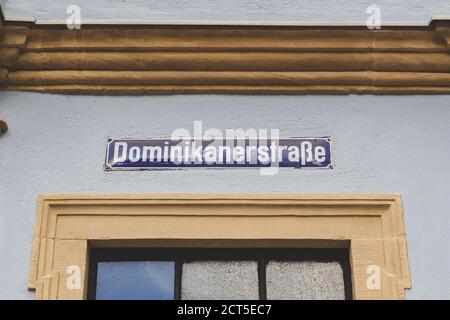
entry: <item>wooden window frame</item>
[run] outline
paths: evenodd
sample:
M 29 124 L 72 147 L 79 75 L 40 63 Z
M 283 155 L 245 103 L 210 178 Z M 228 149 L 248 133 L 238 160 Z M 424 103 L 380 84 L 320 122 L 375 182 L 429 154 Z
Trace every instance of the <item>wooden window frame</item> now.
M 39 198 L 30 270 L 29 288 L 36 291 L 36 299 L 86 299 L 90 248 L 244 248 L 349 248 L 352 284 L 352 298 L 357 299 L 405 299 L 405 289 L 411 288 L 411 283 L 401 200 L 400 195 L 360 195 L 350 194 L 290 195 L 228 195 L 154 194 L 150 195 L 44 195 Z M 67 272 L 71 266 L 79 267 L 82 286 L 78 289 L 68 289 L 67 281 L 72 274 Z M 379 267 L 382 286 L 378 289 L 370 289 L 367 283 L 369 276 L 368 271 L 373 266 Z
M 88 286 L 87 298 L 90 300 L 96 300 L 97 273 L 98 262 L 125 261 L 161 261 L 174 262 L 175 267 L 174 286 L 174 300 L 182 300 L 182 265 L 185 263 L 203 261 L 249 261 L 256 262 L 258 266 L 258 291 L 260 300 L 267 300 L 267 291 L 266 274 L 267 262 L 274 261 L 280 262 L 284 261 L 295 262 L 309 261 L 318 262 L 338 262 L 342 268 L 345 293 L 345 300 L 352 300 L 351 272 L 348 252 L 348 248 L 322 249 L 287 248 L 273 248 L 269 249 L 261 248 L 150 248 L 96 248 L 90 250 L 89 259 Z

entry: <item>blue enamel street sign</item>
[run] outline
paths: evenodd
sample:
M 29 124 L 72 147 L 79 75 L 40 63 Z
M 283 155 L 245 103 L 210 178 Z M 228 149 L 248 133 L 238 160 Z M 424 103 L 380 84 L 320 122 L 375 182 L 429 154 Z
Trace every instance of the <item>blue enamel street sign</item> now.
M 332 151 L 332 139 L 328 137 L 316 137 L 314 138 L 292 138 L 272 140 L 268 139 L 233 139 L 214 141 L 198 139 L 188 139 L 176 140 L 159 138 L 141 139 L 108 139 L 105 170 L 142 170 L 188 168 L 261 168 L 269 167 L 314 168 L 333 168 Z

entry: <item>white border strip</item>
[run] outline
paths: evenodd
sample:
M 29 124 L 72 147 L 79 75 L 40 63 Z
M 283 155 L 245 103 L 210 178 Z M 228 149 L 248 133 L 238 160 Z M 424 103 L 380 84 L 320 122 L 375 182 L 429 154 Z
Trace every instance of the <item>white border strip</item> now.
M 270 21 L 256 20 L 252 21 L 216 20 L 132 20 L 98 19 L 100 20 L 81 20 L 81 25 L 203 25 L 226 26 L 274 26 L 327 27 L 366 27 L 365 22 L 342 22 L 318 21 L 312 22 L 290 21 Z M 450 17 L 434 17 L 427 22 L 386 22 L 381 25 L 381 27 L 420 27 L 429 26 L 433 21 L 440 20 L 450 21 Z M 39 25 L 66 25 L 66 20 L 39 20 L 27 17 L 11 17 L 7 16 L 4 21 L 11 22 L 30 22 Z

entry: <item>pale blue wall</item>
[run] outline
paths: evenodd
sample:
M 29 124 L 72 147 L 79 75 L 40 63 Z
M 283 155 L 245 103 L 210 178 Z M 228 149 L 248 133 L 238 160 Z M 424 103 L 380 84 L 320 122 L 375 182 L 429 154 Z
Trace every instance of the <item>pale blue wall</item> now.
M 2 92 L 0 96 L 0 116 L 7 119 L 10 129 L 6 135 L 0 137 L 0 223 L 0 298 L 32 298 L 33 294 L 26 291 L 37 196 L 43 193 L 168 193 L 181 192 L 204 193 L 313 193 L 338 192 L 373 193 L 399 193 L 403 196 L 413 285 L 408 298 L 450 298 L 450 199 L 449 194 L 450 164 L 450 96 L 257 96 L 189 95 L 130 97 L 96 97 Z M 258 170 L 197 170 L 150 172 L 103 172 L 106 137 L 169 135 L 173 129 L 180 127 L 192 128 L 193 120 L 203 120 L 206 127 L 229 128 L 280 128 L 282 136 L 315 136 L 332 135 L 335 139 L 336 169 L 329 171 L 313 170 L 307 171 L 287 169 L 272 177 L 261 177 Z
M 75 4 L 81 6 L 82 19 L 131 19 L 174 20 L 178 19 L 197 20 L 258 20 L 314 22 L 354 22 L 365 23 L 367 17 L 366 8 L 371 5 L 378 5 L 382 10 L 382 22 L 403 22 L 426 23 L 432 15 L 450 15 L 450 0 L 444 0 L 286 0 L 175 0 L 171 1 L 155 0 L 135 0 L 129 1 L 113 0 L 4 0 L 5 6 L 5 12 L 7 16 L 27 16 L 39 19 L 67 19 L 66 10 L 67 6 Z

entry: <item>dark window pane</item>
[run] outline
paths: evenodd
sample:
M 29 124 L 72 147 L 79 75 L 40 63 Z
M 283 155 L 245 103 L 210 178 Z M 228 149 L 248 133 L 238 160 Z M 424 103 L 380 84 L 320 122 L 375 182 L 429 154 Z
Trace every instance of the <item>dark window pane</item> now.
M 150 261 L 122 261 L 118 262 L 98 262 L 96 299 L 101 300 L 113 300 L 117 299 L 128 300 L 170 300 L 174 299 L 174 288 L 175 266 L 174 262 Z

